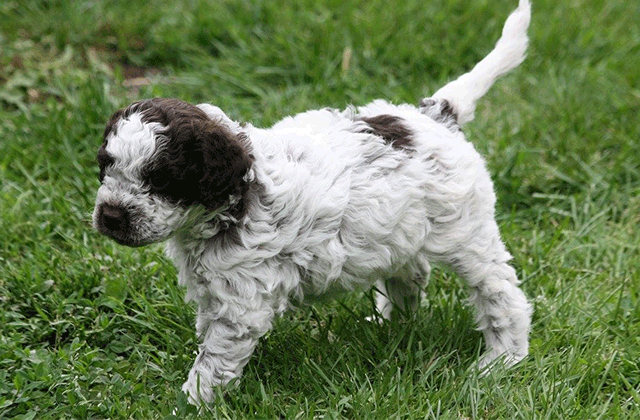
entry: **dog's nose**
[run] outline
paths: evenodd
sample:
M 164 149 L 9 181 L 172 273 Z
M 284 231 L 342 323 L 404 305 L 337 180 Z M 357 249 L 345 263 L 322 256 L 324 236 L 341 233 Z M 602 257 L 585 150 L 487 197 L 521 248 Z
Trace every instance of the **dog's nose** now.
M 127 224 L 128 220 L 128 216 L 126 211 L 120 207 L 114 206 L 107 204 L 103 204 L 101 210 L 100 219 L 103 226 L 107 229 L 111 231 L 121 231 L 126 229 Z

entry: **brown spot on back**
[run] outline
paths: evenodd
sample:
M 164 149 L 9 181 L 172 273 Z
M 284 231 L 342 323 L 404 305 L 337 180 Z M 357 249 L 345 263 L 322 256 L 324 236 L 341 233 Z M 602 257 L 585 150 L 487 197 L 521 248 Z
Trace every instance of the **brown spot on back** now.
M 387 143 L 396 149 L 411 149 L 413 132 L 403 123 L 403 119 L 396 116 L 386 114 L 383 114 L 372 117 L 365 117 L 359 118 L 369 126 L 361 131 L 363 132 L 373 134 L 382 138 Z
M 458 123 L 458 115 L 449 101 L 445 99 L 424 98 L 420 103 L 421 112 L 430 117 L 435 121 L 447 127 L 451 132 L 455 133 L 460 130 Z

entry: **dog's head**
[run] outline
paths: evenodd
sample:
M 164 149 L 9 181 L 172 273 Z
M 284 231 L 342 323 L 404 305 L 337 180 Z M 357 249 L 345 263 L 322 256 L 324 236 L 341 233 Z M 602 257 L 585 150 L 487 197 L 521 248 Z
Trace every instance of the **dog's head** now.
M 97 195 L 93 218 L 94 228 L 124 245 L 139 246 L 166 239 L 198 218 L 214 219 L 217 214 L 232 220 L 240 218 L 245 210 L 245 196 L 248 190 L 248 176 L 252 163 L 247 139 L 238 125 L 227 118 L 218 108 L 207 105 L 196 106 L 174 99 L 150 99 L 137 102 L 113 114 L 105 129 L 103 143 L 98 151 L 97 158 L 100 168 L 100 186 Z

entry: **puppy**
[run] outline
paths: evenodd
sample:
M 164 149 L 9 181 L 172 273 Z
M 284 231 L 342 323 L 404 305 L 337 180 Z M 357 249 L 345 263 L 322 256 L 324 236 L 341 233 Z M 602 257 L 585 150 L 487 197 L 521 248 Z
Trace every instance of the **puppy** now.
M 167 240 L 167 254 L 177 266 L 179 284 L 186 287 L 186 300 L 198 303 L 196 329 L 201 341 L 199 353 L 183 387 L 192 403 L 212 401 L 214 388 L 240 376 L 261 336 L 270 330 L 274 317 L 305 297 L 375 286 L 377 308 L 381 316 L 388 319 L 394 306 L 409 310 L 417 306 L 432 262 L 450 265 L 468 284 L 488 350 L 479 363 L 482 369 L 500 356 L 509 366 L 527 356 L 531 309 L 521 289 L 494 219 L 495 193 L 483 159 L 466 139 L 460 127 L 473 119 L 475 105 L 497 78 L 520 64 L 525 57 L 530 10 L 529 0 L 520 0 L 519 7 L 511 14 L 494 49 L 470 71 L 421 102 L 420 106 L 396 105 L 380 100 L 359 108 L 315 110 L 288 117 L 268 129 L 235 123 L 217 107 L 203 103 L 196 106 L 174 99 L 150 99 L 137 102 L 111 116 L 97 155 L 101 179 L 92 220 L 96 229 L 121 244 L 134 247 Z

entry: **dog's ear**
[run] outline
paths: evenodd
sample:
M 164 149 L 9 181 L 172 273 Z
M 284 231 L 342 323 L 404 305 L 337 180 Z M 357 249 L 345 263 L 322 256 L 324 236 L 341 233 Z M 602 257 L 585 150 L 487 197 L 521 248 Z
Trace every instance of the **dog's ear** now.
M 201 177 L 199 181 L 200 198 L 198 201 L 207 208 L 211 210 L 216 209 L 230 202 L 232 215 L 238 217 L 244 212 L 244 200 L 248 187 L 247 174 L 254 160 L 248 151 L 248 141 L 245 135 L 241 133 L 234 133 L 221 123 L 215 120 L 201 121 L 202 128 L 194 130 L 197 136 L 203 163 Z
M 249 142 L 244 134 L 236 134 L 221 122 L 209 118 L 194 107 L 187 108 L 183 113 L 177 112 L 175 106 L 168 110 L 173 113 L 167 118 L 168 122 L 161 136 L 165 138 L 161 143 L 156 154 L 147 167 L 143 171 L 143 179 L 150 192 L 176 203 L 185 205 L 200 204 L 212 211 L 228 206 L 228 214 L 238 218 L 242 216 L 245 210 L 245 196 L 249 186 L 246 176 L 251 167 L 253 159 L 249 152 Z

